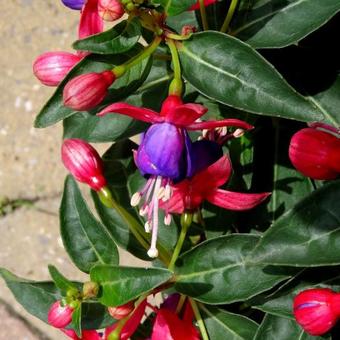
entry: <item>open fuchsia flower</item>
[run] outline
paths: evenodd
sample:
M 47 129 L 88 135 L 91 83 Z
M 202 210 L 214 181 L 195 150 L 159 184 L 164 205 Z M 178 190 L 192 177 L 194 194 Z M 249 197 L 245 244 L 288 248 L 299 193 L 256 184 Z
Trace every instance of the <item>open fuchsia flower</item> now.
M 72 316 L 73 312 L 74 309 L 66 305 L 67 306 L 62 306 L 60 301 L 56 301 L 50 308 L 49 310 L 47 320 L 48 318 L 48 323 L 52 326 L 56 328 L 64 328 L 70 324 L 72 320 Z
M 187 149 L 186 145 L 187 135 L 186 130 L 193 130 L 212 129 L 220 127 L 232 126 L 247 130 L 253 128 L 249 123 L 236 119 L 226 119 L 215 121 L 195 122 L 208 110 L 200 104 L 184 104 L 179 96 L 175 95 L 169 95 L 163 103 L 160 113 L 145 108 L 141 108 L 125 103 L 116 103 L 107 107 L 97 115 L 103 116 L 109 113 L 119 113 L 145 122 L 152 123 L 151 127 L 147 130 L 142 139 L 141 143 L 135 156 L 137 166 L 143 175 L 149 177 L 145 186 L 141 191 L 134 194 L 131 200 L 131 204 L 136 207 L 143 198 L 144 203 L 140 211 L 141 215 L 147 215 L 147 221 L 144 228 L 148 232 L 152 231 L 151 247 L 148 252 L 149 257 L 158 257 L 158 251 L 156 247 L 158 228 L 158 217 L 159 199 L 166 201 L 170 199 L 171 193 L 170 185 L 172 181 L 177 181 L 186 176 L 187 168 Z M 165 224 L 170 224 L 169 215 L 165 217 Z
M 294 134 L 291 140 L 289 148 L 289 157 L 294 167 L 304 175 L 313 179 L 326 180 L 336 179 L 340 172 L 340 147 L 339 130 L 324 124 L 318 124 L 313 127 L 305 128 Z
M 293 306 L 295 319 L 307 333 L 317 336 L 317 335 L 321 335 L 329 331 L 335 324 L 340 316 L 340 294 L 326 288 L 321 288 L 319 289 L 310 289 L 302 291 L 295 297 Z
M 200 5 L 198 0 L 194 5 L 191 6 L 189 10 L 193 11 L 194 10 L 198 10 L 200 9 Z M 204 5 L 207 6 L 215 3 L 218 0 L 204 0 Z
M 62 160 L 65 166 L 78 181 L 89 185 L 94 191 L 99 191 L 106 186 L 106 180 L 103 175 L 103 163 L 97 151 L 88 143 L 80 139 L 66 139 L 63 143 L 61 151 Z
M 66 75 L 81 59 L 78 55 L 67 52 L 46 52 L 37 57 L 38 58 L 34 61 L 33 68 L 34 75 L 39 79 L 42 84 L 49 86 L 58 86 L 61 81 L 63 80 Z

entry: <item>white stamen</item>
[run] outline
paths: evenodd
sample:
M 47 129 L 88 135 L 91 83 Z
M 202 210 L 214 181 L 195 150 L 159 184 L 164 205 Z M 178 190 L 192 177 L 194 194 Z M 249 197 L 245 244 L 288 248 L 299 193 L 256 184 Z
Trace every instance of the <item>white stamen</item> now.
M 142 196 L 141 196 L 140 192 L 137 192 L 133 194 L 130 201 L 131 206 L 135 207 L 136 206 L 140 203 L 141 199 Z
M 145 216 L 148 212 L 149 207 L 148 206 L 146 203 L 145 205 L 143 205 L 139 211 L 140 216 Z
M 164 196 L 162 200 L 164 202 L 165 202 L 171 198 L 171 188 L 169 184 L 168 182 L 165 188 Z
M 223 127 L 222 128 L 220 134 L 222 136 L 228 135 L 227 134 L 227 127 L 225 126 Z
M 158 256 L 158 252 L 157 248 L 155 248 L 151 247 L 148 251 L 147 253 L 150 258 L 157 258 Z
M 158 199 L 162 199 L 164 196 L 165 192 L 165 188 L 163 187 L 161 187 L 158 193 Z
M 145 231 L 146 233 L 150 233 L 151 229 L 151 226 L 148 220 L 144 225 Z
M 171 215 L 170 214 L 166 214 L 164 218 L 164 224 L 168 226 L 171 224 Z
M 244 135 L 245 131 L 243 129 L 239 128 L 235 130 L 233 134 L 234 137 L 237 138 L 242 137 Z

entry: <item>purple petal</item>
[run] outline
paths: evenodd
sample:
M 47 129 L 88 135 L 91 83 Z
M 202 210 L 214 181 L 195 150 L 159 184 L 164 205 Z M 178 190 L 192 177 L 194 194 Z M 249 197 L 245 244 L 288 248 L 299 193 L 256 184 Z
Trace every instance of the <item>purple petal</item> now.
M 81 10 L 85 2 L 85 0 L 62 0 L 62 3 L 66 6 L 71 9 L 77 10 Z

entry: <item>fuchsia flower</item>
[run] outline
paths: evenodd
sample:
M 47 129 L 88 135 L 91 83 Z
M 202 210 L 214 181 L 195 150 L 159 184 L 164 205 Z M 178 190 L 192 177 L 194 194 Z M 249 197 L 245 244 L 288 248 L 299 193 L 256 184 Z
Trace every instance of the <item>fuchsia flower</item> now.
M 82 39 L 95 34 L 102 32 L 104 27 L 103 21 L 99 14 L 98 9 L 98 0 L 87 0 L 84 5 L 81 12 L 81 16 L 78 29 L 78 33 L 79 39 Z
M 193 211 L 200 207 L 204 200 L 223 208 L 231 210 L 247 210 L 252 208 L 264 201 L 271 193 L 241 193 L 218 189 L 229 180 L 232 170 L 230 161 L 227 156 L 223 156 L 217 161 L 203 170 L 193 174 L 193 178 L 188 178 L 172 186 L 173 193 L 170 199 L 166 202 L 162 203 L 161 207 L 172 213 L 182 213 L 185 211 Z
M 232 126 L 247 130 L 253 127 L 246 122 L 236 119 L 226 119 L 215 121 L 196 122 L 207 110 L 204 106 L 197 104 L 184 104 L 179 96 L 174 95 L 170 95 L 163 103 L 160 113 L 144 108 L 135 107 L 126 103 L 114 103 L 103 110 L 97 115 L 101 116 L 111 113 L 119 113 L 145 122 L 152 123 L 151 127 L 147 130 L 135 155 L 135 160 L 138 167 L 142 174 L 146 176 L 148 180 L 144 188 L 132 196 L 131 203 L 134 206 L 138 205 L 143 198 L 144 203 L 140 211 L 141 216 L 147 215 L 147 221 L 144 228 L 148 232 L 152 231 L 151 245 L 148 254 L 151 257 L 158 257 L 158 252 L 156 247 L 158 228 L 158 216 L 159 200 L 168 201 L 171 195 L 170 182 L 177 181 L 186 176 L 188 168 L 187 141 L 187 130 L 213 129 L 219 127 Z M 168 214 L 165 218 L 165 224 L 170 224 L 171 219 Z
M 199 10 L 200 9 L 200 5 L 198 0 L 194 5 L 191 6 L 189 10 L 191 11 L 195 10 Z M 215 3 L 218 0 L 204 0 L 204 6 L 207 6 Z
M 64 78 L 69 71 L 81 60 L 80 56 L 67 52 L 46 52 L 37 57 L 38 58 L 34 61 L 33 68 L 34 75 L 39 79 L 42 84 L 49 86 L 58 86 L 59 84 Z
M 86 0 L 62 0 L 62 3 L 67 7 L 74 10 L 81 10 L 84 5 L 84 4 Z
M 112 21 L 116 20 L 120 18 L 124 15 L 125 11 L 123 6 L 119 0 L 98 0 L 98 11 L 99 15 L 103 20 L 108 21 Z
M 71 323 L 73 311 L 74 309 L 66 305 L 67 306 L 62 306 L 60 302 L 61 301 L 55 301 L 57 302 L 53 303 L 48 312 L 48 316 L 47 318 L 50 325 L 56 328 L 63 328 L 67 326 Z
M 74 340 L 101 340 L 102 338 L 98 333 L 96 330 L 84 330 L 83 329 L 81 338 L 79 338 L 74 330 L 70 329 L 62 329 L 62 332 L 68 336 L 70 338 Z
M 80 139 L 66 139 L 63 143 L 61 153 L 63 162 L 65 166 L 78 181 L 84 183 L 88 184 L 94 191 L 99 191 L 106 186 L 106 181 L 103 175 L 103 164 L 101 159 L 98 153 L 91 145 Z
M 104 71 L 100 73 L 94 72 L 77 76 L 69 81 L 64 88 L 63 93 L 63 99 L 64 105 L 78 111 L 83 111 L 88 110 L 96 106 L 104 99 L 107 94 L 109 86 L 115 81 L 116 77 L 112 71 Z
M 315 179 L 326 180 L 335 179 L 340 172 L 340 139 L 331 133 L 317 129 L 319 123 L 315 128 L 313 127 L 305 128 L 294 134 L 291 140 L 289 148 L 289 158 L 296 169 L 306 176 Z M 336 129 L 326 125 L 322 125 L 321 127 L 335 133 Z M 336 133 L 339 137 L 339 132 Z
M 293 306 L 295 319 L 307 333 L 317 336 L 317 335 L 321 335 L 329 331 L 335 324 L 340 316 L 340 294 L 336 293 L 329 289 L 323 288 L 319 289 L 310 289 L 302 291 L 295 297 Z

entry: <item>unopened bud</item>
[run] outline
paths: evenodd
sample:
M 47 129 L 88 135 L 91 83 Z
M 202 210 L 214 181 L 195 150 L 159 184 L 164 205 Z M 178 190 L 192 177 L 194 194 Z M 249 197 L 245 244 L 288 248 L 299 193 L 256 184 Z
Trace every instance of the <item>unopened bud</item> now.
M 103 175 L 103 164 L 101 159 L 98 153 L 91 145 L 84 141 L 80 139 L 66 139 L 63 143 L 61 152 L 62 156 L 62 160 L 65 166 L 75 178 L 77 181 L 88 184 L 93 190 L 98 191 L 106 186 L 106 180 Z
M 122 17 L 123 16 L 125 12 L 122 3 L 118 0 L 98 0 L 98 12 L 102 19 L 106 21 L 113 21 L 118 19 Z
M 49 86 L 58 86 L 59 84 L 64 78 L 69 71 L 81 60 L 80 56 L 71 53 L 65 52 L 46 52 L 37 57 L 33 65 L 33 73 L 42 84 Z
M 83 296 L 86 298 L 93 298 L 97 296 L 98 294 L 99 289 L 99 285 L 95 282 L 89 281 L 90 282 L 85 282 L 83 286 Z
M 60 301 L 56 301 L 50 308 L 49 310 L 47 320 L 48 318 L 48 323 L 52 326 L 56 328 L 64 328 L 71 323 L 72 319 L 73 310 L 74 309 L 69 306 L 61 306 Z
M 105 72 L 98 73 L 94 72 L 78 76 L 70 80 L 66 85 L 63 91 L 63 99 L 64 105 L 78 111 L 83 111 L 88 110 L 95 107 L 96 105 L 100 104 L 107 94 L 109 86 L 113 83 L 116 78 L 112 71 L 103 71 Z
M 109 313 L 114 319 L 119 320 L 125 317 L 131 313 L 134 309 L 134 304 L 133 302 L 129 302 L 125 304 L 117 307 L 108 307 L 108 311 Z
M 197 30 L 195 26 L 189 25 L 185 25 L 182 27 L 181 34 L 183 36 L 185 36 L 190 35 L 196 32 Z

